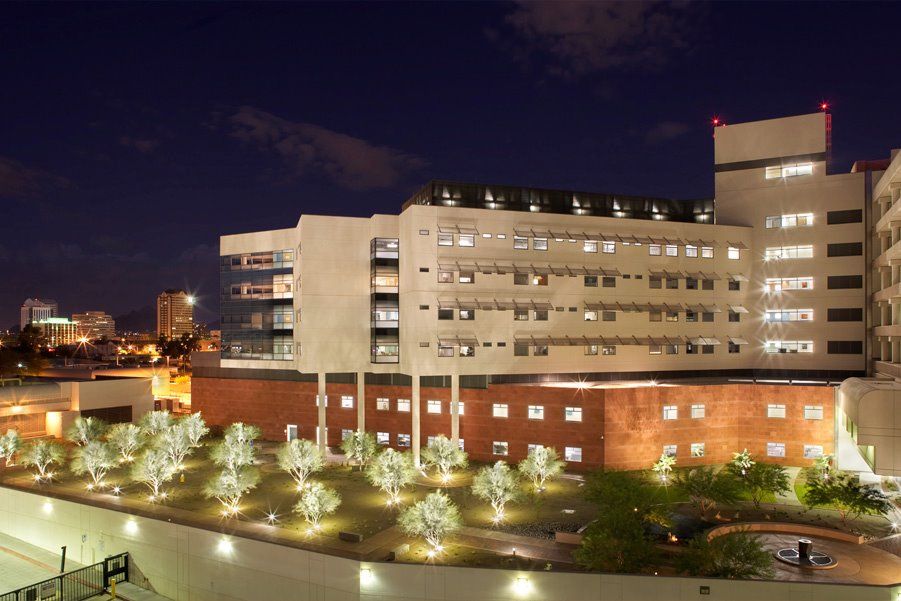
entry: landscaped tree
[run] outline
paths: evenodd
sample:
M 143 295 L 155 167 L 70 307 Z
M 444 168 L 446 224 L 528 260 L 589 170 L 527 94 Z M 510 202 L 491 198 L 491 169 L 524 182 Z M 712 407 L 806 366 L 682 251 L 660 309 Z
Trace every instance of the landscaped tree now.
M 756 464 L 747 448 L 742 451 L 737 453 L 733 453 L 733 460 L 729 463 L 728 468 L 734 475 L 741 477 L 745 477 L 750 469 Z
M 4 461 L 4 466 L 10 466 L 14 465 L 14 457 L 19 450 L 21 445 L 21 439 L 17 431 L 13 429 L 8 429 L 6 433 L 0 437 L 0 456 Z
M 822 455 L 814 460 L 814 463 L 813 467 L 820 477 L 827 479 L 830 477 L 833 469 L 832 461 L 833 459 L 832 455 Z
M 460 513 L 455 504 L 442 492 L 438 491 L 430 494 L 424 499 L 403 511 L 398 520 L 398 524 L 405 533 L 411 536 L 422 537 L 430 546 L 429 556 L 431 557 L 443 550 L 442 541 L 450 534 L 459 529 L 461 522 Z
M 334 513 L 337 509 L 341 502 L 340 495 L 334 490 L 319 483 L 313 483 L 301 493 L 300 499 L 294 507 L 294 511 L 302 515 L 309 525 L 309 533 L 319 530 L 322 517 Z
M 705 466 L 682 471 L 677 477 L 676 482 L 688 494 L 690 501 L 699 511 L 703 519 L 707 513 L 718 505 L 727 505 L 735 503 L 739 499 L 740 484 L 732 474 L 724 470 L 717 472 L 711 467 Z
M 107 425 L 104 421 L 94 417 L 76 417 L 66 434 L 66 438 L 82 447 L 92 440 L 96 440 L 103 436 L 107 429 Z
M 503 520 L 505 504 L 515 500 L 519 493 L 518 481 L 515 474 L 504 461 L 497 461 L 492 467 L 482 467 L 473 479 L 472 492 L 478 497 L 489 502 L 496 513 L 492 519 L 495 524 Z
M 655 542 L 649 532 L 650 525 L 669 526 L 669 520 L 661 505 L 656 504 L 652 488 L 642 479 L 631 473 L 622 471 L 599 471 L 590 475 L 584 488 L 584 496 L 597 507 L 597 517 L 586 529 L 581 546 L 575 553 L 577 562 L 588 569 L 611 572 L 630 573 L 640 572 L 653 565 L 657 557 Z
M 230 425 L 224 432 L 223 439 L 226 443 L 234 445 L 248 445 L 252 446 L 254 441 L 260 437 L 261 433 L 261 429 L 257 426 L 240 422 L 237 422 Z
M 671 473 L 676 463 L 676 459 L 675 455 L 664 453 L 662 453 L 658 461 L 652 466 L 652 471 L 658 474 L 662 483 L 666 484 Z
M 770 578 L 774 575 L 771 553 L 764 549 L 759 537 L 743 532 L 720 536 L 710 539 L 703 533 L 697 535 L 683 552 L 677 556 L 677 565 L 679 570 L 691 576 L 717 577 L 735 579 Z
M 312 441 L 304 439 L 294 439 L 281 445 L 277 453 L 277 461 L 280 468 L 289 473 L 296 483 L 298 492 L 303 490 L 307 480 L 313 473 L 321 471 L 325 464 L 325 460 L 318 446 Z
M 88 485 L 89 490 L 103 486 L 103 480 L 109 470 L 117 464 L 117 452 L 111 443 L 98 440 L 91 440 L 83 446 L 79 447 L 74 451 L 70 470 L 76 475 L 89 474 L 92 480 Z
M 762 498 L 767 494 L 777 495 L 788 492 L 791 486 L 790 479 L 784 467 L 775 464 L 754 462 L 747 470 L 741 482 L 750 495 L 755 507 L 759 508 Z
M 176 471 L 182 471 L 184 467 L 184 459 L 196 448 L 191 444 L 191 439 L 187 430 L 187 424 L 182 421 L 177 421 L 161 432 L 158 436 L 158 446 L 166 451 Z
M 48 471 L 51 465 L 60 463 L 65 456 L 65 451 L 62 445 L 56 441 L 48 440 L 36 440 L 24 446 L 19 455 L 20 462 L 26 466 L 33 466 L 38 470 L 34 476 L 37 481 L 49 480 L 54 476 L 52 472 Z
M 141 428 L 131 423 L 120 423 L 112 425 L 107 434 L 107 439 L 115 448 L 119 454 L 119 461 L 122 463 L 131 463 L 134 459 L 135 454 L 144 442 L 143 435 Z
M 144 414 L 140 421 L 140 426 L 146 435 L 151 437 L 155 436 L 168 428 L 172 425 L 172 417 L 168 410 L 161 410 L 157 411 L 151 411 Z
M 192 447 L 196 448 L 201 446 L 201 439 L 208 434 L 210 430 L 202 417 L 200 411 L 189 415 L 179 420 L 179 424 L 184 428 L 189 441 Z
M 401 503 L 400 494 L 402 489 L 412 484 L 415 478 L 416 472 L 412 459 L 408 453 L 400 453 L 389 447 L 373 459 L 366 469 L 366 477 L 373 485 L 378 487 L 388 495 L 388 506 Z
M 560 460 L 555 449 L 551 447 L 539 446 L 533 448 L 528 452 L 527 457 L 518 464 L 518 472 L 531 481 L 536 492 L 542 492 L 546 481 L 554 478 L 563 472 L 566 464 Z
M 891 509 L 891 504 L 882 492 L 874 488 L 862 485 L 846 472 L 838 472 L 831 478 L 808 478 L 804 503 L 810 507 L 833 507 L 839 511 L 843 525 L 846 525 L 847 516 L 856 517 L 863 515 L 886 515 Z
M 362 471 L 366 465 L 376 452 L 377 446 L 375 438 L 371 433 L 362 431 L 355 431 L 346 436 L 342 441 L 341 447 L 348 459 L 356 461 Z
M 443 484 L 449 482 L 454 468 L 465 468 L 468 463 L 466 453 L 460 449 L 458 444 L 443 435 L 438 435 L 429 442 L 426 448 L 421 451 L 422 466 L 424 470 L 434 466 Z
M 256 468 L 245 466 L 236 470 L 224 469 L 216 476 L 210 479 L 204 488 L 204 495 L 208 498 L 216 498 L 223 506 L 223 516 L 233 516 L 237 514 L 240 508 L 240 501 L 245 494 L 259 483 L 260 477 L 259 472 Z
M 223 514 L 227 516 L 238 513 L 240 500 L 246 492 L 254 488 L 259 481 L 260 477 L 258 470 L 252 466 L 255 456 L 254 440 L 262 434 L 258 427 L 238 422 L 226 428 L 222 441 L 213 447 L 210 456 L 214 462 L 222 468 L 221 472 L 209 480 L 204 489 L 204 494 L 209 498 L 216 498 L 223 506 Z
M 162 485 L 172 479 L 176 471 L 168 455 L 163 449 L 151 447 L 147 449 L 139 456 L 132 466 L 132 479 L 145 484 L 150 488 L 151 494 L 149 498 L 151 502 L 166 497 L 166 493 L 161 490 Z

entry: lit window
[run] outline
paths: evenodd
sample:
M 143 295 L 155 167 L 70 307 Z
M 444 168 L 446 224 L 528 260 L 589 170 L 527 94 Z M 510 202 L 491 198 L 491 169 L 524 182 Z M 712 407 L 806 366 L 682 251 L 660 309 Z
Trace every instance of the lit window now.
M 785 444 L 776 442 L 767 442 L 767 457 L 776 457 L 785 458 Z
M 397 436 L 397 447 L 408 448 L 411 446 L 411 435 L 409 434 L 399 433 Z
M 804 419 L 811 420 L 823 420 L 823 406 L 816 406 L 806 405 L 804 408 Z
M 438 233 L 438 246 L 453 246 L 454 242 L 453 234 L 446 234 Z
M 594 356 L 598 355 L 598 346 L 596 345 L 588 345 L 586 346 L 585 347 L 585 352 L 584 350 L 585 355 Z
M 714 249 L 711 247 L 702 247 L 701 250 L 701 257 L 704 258 L 714 258 Z
M 766 229 L 781 228 L 785 228 L 801 226 L 813 226 L 813 213 L 806 213 L 804 214 L 793 214 L 774 216 L 766 216 L 765 225 Z
M 498 418 L 508 418 L 508 405 L 500 403 L 493 403 L 492 413 L 493 417 Z
M 351 429 L 342 429 L 341 432 L 341 437 L 342 441 L 346 439 L 353 434 L 354 431 Z
M 666 245 L 665 252 L 666 256 L 673 257 L 678 257 L 678 245 Z
M 464 439 L 463 438 L 459 438 L 461 439 L 458 439 L 458 446 L 461 451 L 464 451 L 465 449 Z M 501 236 L 499 235 L 498 235 L 499 237 Z
M 768 404 L 767 409 L 767 418 L 786 418 L 786 406 L 783 404 Z
M 649 255 L 654 256 L 661 256 L 662 249 L 660 244 L 651 244 L 648 245 Z
M 674 457 L 677 455 L 677 445 L 664 445 L 662 451 L 663 454 L 667 456 Z
M 582 462 L 582 447 L 565 447 L 564 459 L 568 462 Z
M 474 235 L 468 234 L 460 234 L 458 239 L 458 243 L 460 247 L 475 247 L 475 239 Z
M 533 274 L 531 277 L 531 281 L 532 285 L 541 286 L 548 286 L 548 276 L 544 274 Z
M 460 345 L 459 350 L 459 357 L 475 357 L 475 346 L 465 345 Z
M 796 246 L 766 247 L 764 256 L 765 260 L 787 259 L 806 258 L 813 258 L 813 245 L 798 245 Z
M 765 346 L 765 351 L 768 353 L 813 353 L 813 341 L 795 341 L 775 340 L 773 341 L 766 341 Z
M 514 249 L 528 250 L 529 244 L 528 238 L 516 236 L 514 236 Z
M 767 278 L 765 292 L 780 292 L 788 290 L 808 290 L 813 289 L 813 277 L 795 277 L 791 278 Z
M 454 357 L 454 346 L 440 345 L 438 347 L 438 357 Z
M 576 422 L 582 422 L 582 407 L 566 407 L 564 413 L 565 421 Z
M 586 240 L 583 244 L 583 251 L 586 253 L 598 253 L 598 245 L 597 241 Z
M 705 443 L 691 443 L 690 448 L 691 457 L 705 457 Z
M 544 251 L 548 250 L 548 240 L 544 238 L 534 238 L 533 241 L 533 250 L 539 250 Z
M 474 320 L 475 316 L 475 311 L 471 309 L 460 309 L 459 312 L 459 320 Z
M 740 259 L 740 249 L 735 247 L 728 247 L 727 252 L 727 258 L 731 260 L 736 260 Z
M 698 257 L 698 247 L 693 245 L 685 245 L 685 256 L 687 257 L 694 258 Z
M 598 319 L 598 311 L 587 310 L 585 311 L 584 312 L 584 320 L 587 321 L 597 321 Z
M 459 283 L 464 284 L 470 284 L 474 283 L 475 277 L 474 272 L 470 271 L 460 271 L 458 278 Z
M 458 401 L 457 404 L 457 414 L 460 415 L 464 415 L 465 413 L 465 402 L 463 401 Z
M 388 411 L 390 406 L 390 402 L 388 398 L 376 398 L 376 409 L 379 411 Z
M 514 309 L 513 315 L 515 321 L 529 321 L 529 311 L 526 309 Z
M 544 446 L 540 444 L 534 443 L 529 443 L 527 446 L 527 452 L 531 452 L 539 449 L 544 448 Z
M 505 456 L 508 455 L 508 443 L 504 441 L 494 441 L 492 447 L 494 456 L 495 455 Z
M 772 179 L 790 177 L 805 175 L 811 175 L 813 172 L 813 167 L 812 163 L 801 163 L 799 164 L 795 164 L 774 166 L 766 167 L 765 176 L 766 179 Z
M 616 251 L 616 242 L 603 242 L 602 249 L 603 253 L 610 254 L 614 254 Z
M 700 419 L 705 418 L 706 409 L 704 404 L 691 404 L 691 419 Z
M 347 395 L 341 395 L 341 408 L 350 409 L 354 407 L 354 397 Z
M 390 434 L 387 432 L 377 432 L 377 443 L 380 445 L 390 445 Z
M 766 310 L 765 315 L 765 320 L 768 322 L 782 322 L 805 321 L 813 321 L 813 309 L 785 309 L 783 310 Z
M 537 420 L 544 420 L 544 407 L 539 405 L 528 405 L 528 419 Z
M 661 355 L 662 353 L 662 345 L 652 344 L 648 346 L 649 350 L 649 354 L 652 355 Z
M 397 399 L 397 412 L 410 412 L 411 408 L 411 401 L 408 399 Z
M 663 420 L 676 420 L 678 417 L 678 407 L 675 405 L 665 405 L 663 408 Z
M 601 353 L 603 355 L 616 355 L 616 346 L 602 346 Z
M 441 414 L 441 400 L 427 400 L 427 413 L 432 414 Z
M 438 283 L 454 283 L 454 272 L 450 271 L 438 271 Z
M 805 444 L 803 452 L 804 458 L 809 459 L 816 459 L 822 457 L 824 453 L 823 445 L 809 445 Z

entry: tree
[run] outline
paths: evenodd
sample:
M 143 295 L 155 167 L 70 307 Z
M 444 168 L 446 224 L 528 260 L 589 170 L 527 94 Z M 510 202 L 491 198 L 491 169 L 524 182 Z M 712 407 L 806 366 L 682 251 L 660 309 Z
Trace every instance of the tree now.
M 526 458 L 518 464 L 518 470 L 523 476 L 531 481 L 537 493 L 544 490 L 544 484 L 548 479 L 552 479 L 562 473 L 565 466 L 565 462 L 561 461 L 555 449 L 551 447 L 538 446 L 532 448 L 528 453 Z
M 455 504 L 442 492 L 438 491 L 430 494 L 424 499 L 403 511 L 399 518 L 398 523 L 402 530 L 410 536 L 422 537 L 430 546 L 429 556 L 431 557 L 443 550 L 442 541 L 450 534 L 459 529 L 461 522 L 460 513 Z
M 169 457 L 175 470 L 181 472 L 184 468 L 184 460 L 190 454 L 194 448 L 187 430 L 187 425 L 182 421 L 178 421 L 166 429 L 159 435 L 158 444 L 161 448 L 165 450 Z
M 168 410 L 159 410 L 145 413 L 140 420 L 139 424 L 145 434 L 150 437 L 155 436 L 168 428 L 172 425 L 172 417 Z
M 707 513 L 718 505 L 726 505 L 733 504 L 738 501 L 740 485 L 734 477 L 726 471 L 716 472 L 712 467 L 706 466 L 683 471 L 677 477 L 677 483 L 688 494 L 690 502 L 698 509 L 703 519 Z
M 738 453 L 733 453 L 733 458 L 727 467 L 734 475 L 741 477 L 745 477 L 750 469 L 757 463 L 751 459 L 753 457 L 746 447 L 744 450 Z
M 389 448 L 377 455 L 366 469 L 366 477 L 373 485 L 378 487 L 388 495 L 388 506 L 400 503 L 400 491 L 414 482 L 416 471 L 412 459 L 408 453 L 401 453 Z
M 492 467 L 482 467 L 473 479 L 472 492 L 478 497 L 489 502 L 496 513 L 492 519 L 495 524 L 503 520 L 505 503 L 516 500 L 519 493 L 519 487 L 515 474 L 504 461 L 497 461 Z
M 0 456 L 4 461 L 4 465 L 7 467 L 14 465 L 14 459 L 21 446 L 21 439 L 17 431 L 13 429 L 8 429 L 6 433 L 2 436 L 0 436 Z
M 805 504 L 810 507 L 833 507 L 839 511 L 843 525 L 846 525 L 847 516 L 856 517 L 863 515 L 886 515 L 891 509 L 891 504 L 883 493 L 875 488 L 864 486 L 854 479 L 847 472 L 837 472 L 832 478 L 807 478 L 808 487 L 804 499 Z
M 224 432 L 223 438 L 227 443 L 231 444 L 248 445 L 252 446 L 254 441 L 260 437 L 261 431 L 259 427 L 254 425 L 248 424 L 241 422 L 237 422 L 230 425 Z
M 746 471 L 742 483 L 749 492 L 755 507 L 759 508 L 763 496 L 767 494 L 777 495 L 788 492 L 790 488 L 790 479 L 784 467 L 774 464 L 754 462 Z
M 80 446 L 84 446 L 89 442 L 100 438 L 105 434 L 108 426 L 104 421 L 94 417 L 76 417 L 69 429 L 67 431 L 66 438 Z
M 774 575 L 771 553 L 764 549 L 759 537 L 743 532 L 733 534 L 718 536 L 711 540 L 703 533 L 697 535 L 677 558 L 677 568 L 691 576 L 715 577 L 735 579 L 770 578 Z
M 202 438 L 208 434 L 210 430 L 202 417 L 200 411 L 189 415 L 181 419 L 180 422 L 184 428 L 191 446 L 195 448 L 200 447 Z
M 370 433 L 362 431 L 355 431 L 346 436 L 342 441 L 341 447 L 347 457 L 352 460 L 357 462 L 362 471 L 369 461 L 375 455 L 377 447 L 375 437 Z
M 299 500 L 293 510 L 302 515 L 310 527 L 310 533 L 320 529 L 320 520 L 325 516 L 334 513 L 337 509 L 341 502 L 340 495 L 334 490 L 319 483 L 313 483 L 303 491 Z
M 107 440 L 115 447 L 119 454 L 119 461 L 122 463 L 130 463 L 134 461 L 134 455 L 144 442 L 142 430 L 136 425 L 129 423 L 118 423 L 110 427 L 107 436 Z
M 240 501 L 245 493 L 256 487 L 260 479 L 259 471 L 254 467 L 245 466 L 235 470 L 225 469 L 209 480 L 204 488 L 204 495 L 208 498 L 216 498 L 223 506 L 223 516 L 233 516 L 237 514 L 240 508 Z
M 304 439 L 294 439 L 281 445 L 277 453 L 277 461 L 280 468 L 289 473 L 296 483 L 298 491 L 302 491 L 308 478 L 314 473 L 321 471 L 325 464 L 325 460 L 318 446 L 312 441 Z
M 146 450 L 137 458 L 132 467 L 132 479 L 145 484 L 151 489 L 150 502 L 166 497 L 166 493 L 161 490 L 162 485 L 172 479 L 176 471 L 167 453 L 163 449 L 151 447 Z
M 451 473 L 454 468 L 464 468 L 468 465 L 467 455 L 455 442 L 443 435 L 438 435 L 431 440 L 426 448 L 421 451 L 421 457 L 424 469 L 434 467 L 443 483 L 449 482 L 451 478 Z
M 71 464 L 71 471 L 76 475 L 89 474 L 92 480 L 88 485 L 89 490 L 103 486 L 103 480 L 110 469 L 117 464 L 117 452 L 111 443 L 98 440 L 91 440 L 75 450 Z
M 832 462 L 833 458 L 832 455 L 822 455 L 814 460 L 814 464 L 813 466 L 818 476 L 827 479 L 830 477 L 833 469 Z
M 252 466 L 255 456 L 254 440 L 261 435 L 259 427 L 238 422 L 226 428 L 222 441 L 212 448 L 210 456 L 214 462 L 222 468 L 221 472 L 209 480 L 204 489 L 204 494 L 209 498 L 215 498 L 223 504 L 223 515 L 234 515 L 238 512 L 240 500 L 246 492 L 256 487 L 260 478 L 258 470 Z
M 599 471 L 590 475 L 583 490 L 586 499 L 597 507 L 597 517 L 585 531 L 581 546 L 576 552 L 575 557 L 579 564 L 591 570 L 626 573 L 639 572 L 654 564 L 657 557 L 655 542 L 648 532 L 651 525 L 668 526 L 670 521 L 662 506 L 653 503 L 653 496 L 647 485 L 635 475 L 621 471 Z
M 52 472 L 48 471 L 51 465 L 60 463 L 65 456 L 65 451 L 62 445 L 56 441 L 48 440 L 36 440 L 24 446 L 20 454 L 20 460 L 23 465 L 28 466 L 33 466 L 38 470 L 34 477 L 36 481 L 50 480 L 53 476 Z
M 663 453 L 657 462 L 653 465 L 652 470 L 659 475 L 661 480 L 665 485 L 676 463 L 676 459 L 675 455 Z

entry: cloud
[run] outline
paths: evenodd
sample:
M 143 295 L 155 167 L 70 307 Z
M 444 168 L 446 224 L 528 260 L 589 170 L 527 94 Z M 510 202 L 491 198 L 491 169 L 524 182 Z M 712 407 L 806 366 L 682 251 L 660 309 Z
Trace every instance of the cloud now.
M 681 122 L 669 121 L 662 121 L 646 131 L 644 135 L 645 142 L 649 144 L 657 144 L 677 138 L 688 132 L 690 128 L 687 124 Z
M 29 199 L 39 197 L 48 189 L 65 187 L 69 186 L 69 181 L 64 178 L 39 169 L 28 167 L 14 159 L 0 156 L 0 198 L 15 199 Z
M 343 187 L 358 190 L 393 187 L 399 183 L 405 175 L 426 166 L 426 160 L 387 146 L 376 145 L 371 142 L 313 124 L 289 121 L 253 107 L 245 106 L 227 119 L 232 129 L 230 133 L 235 138 L 255 145 L 261 150 L 274 152 L 281 157 L 291 177 L 298 177 L 310 173 L 321 173 Z
M 123 146 L 132 148 L 144 154 L 150 153 L 158 147 L 161 142 L 159 139 L 145 138 L 139 138 L 127 136 L 121 136 L 119 139 L 119 143 Z
M 691 12 L 687 3 L 646 1 L 581 2 L 519 1 L 504 20 L 516 36 L 514 40 L 504 39 L 503 45 L 515 58 L 524 59 L 534 54 L 550 57 L 549 71 L 554 74 L 567 77 L 576 77 L 592 72 L 635 66 L 650 68 L 658 67 L 667 62 L 674 50 L 681 50 L 688 47 L 687 34 Z M 497 32 L 491 32 L 490 37 L 500 40 L 503 36 Z

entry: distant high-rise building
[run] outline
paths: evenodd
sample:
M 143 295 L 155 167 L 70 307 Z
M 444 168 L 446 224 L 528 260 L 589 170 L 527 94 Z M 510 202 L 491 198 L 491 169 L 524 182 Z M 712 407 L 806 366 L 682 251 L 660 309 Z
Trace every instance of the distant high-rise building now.
M 54 347 L 62 345 L 73 344 L 77 342 L 80 337 L 77 323 L 68 318 L 50 317 L 32 323 L 41 330 L 41 332 L 48 346 Z
M 179 337 L 183 334 L 193 334 L 193 297 L 183 290 L 177 289 L 168 289 L 159 295 L 157 301 L 157 335 L 172 338 Z
M 79 330 L 82 335 L 86 336 L 90 339 L 94 339 L 102 337 L 113 338 L 115 335 L 115 322 L 112 316 L 102 311 L 85 311 L 87 312 L 73 314 L 72 320 L 77 323 Z
M 26 325 L 31 324 L 44 319 L 53 318 L 58 316 L 58 305 L 57 301 L 49 299 L 28 298 L 23 303 L 20 310 L 20 328 L 24 329 Z

